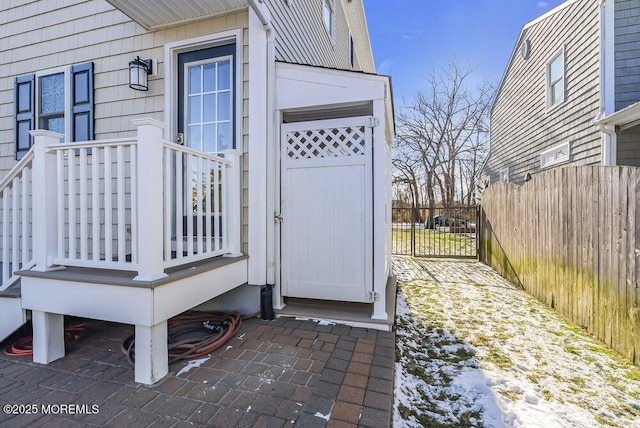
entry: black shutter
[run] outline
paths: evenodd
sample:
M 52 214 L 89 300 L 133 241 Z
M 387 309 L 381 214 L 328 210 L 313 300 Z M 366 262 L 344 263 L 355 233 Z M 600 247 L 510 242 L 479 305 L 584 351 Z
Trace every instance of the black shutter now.
M 14 91 L 14 113 L 15 145 L 16 159 L 19 160 L 28 152 L 33 143 L 33 137 L 30 136 L 29 131 L 34 129 L 35 113 L 35 98 L 34 94 L 35 86 L 35 75 L 28 75 L 15 78 Z
M 80 141 L 88 141 L 94 139 L 94 105 L 93 66 L 93 62 L 71 67 L 71 95 L 72 99 L 71 116 L 71 141 L 75 142 Z

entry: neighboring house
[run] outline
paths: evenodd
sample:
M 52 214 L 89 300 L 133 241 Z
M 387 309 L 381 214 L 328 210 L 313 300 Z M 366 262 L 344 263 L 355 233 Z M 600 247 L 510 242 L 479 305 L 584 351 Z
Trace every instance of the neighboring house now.
M 167 374 L 167 319 L 191 308 L 258 311 L 262 292 L 272 290 L 274 309 L 304 316 L 305 303 L 327 301 L 355 324 L 387 329 L 392 325 L 393 283 L 390 279 L 390 146 L 394 133 L 390 78 L 375 74 L 362 0 L 160 0 L 152 2 L 129 0 L 16 1 L 0 3 L 0 186 L 0 244 L 1 256 L 0 333 L 5 337 L 25 322 L 26 310 L 31 310 L 34 332 L 34 362 L 47 363 L 64 356 L 63 315 L 71 315 L 134 324 L 136 335 L 135 381 L 152 384 Z
M 628 0 L 568 0 L 523 27 L 495 96 L 491 111 L 490 126 L 490 154 L 481 173 L 485 185 L 501 181 L 521 184 L 532 176 L 552 168 L 570 165 L 640 165 L 640 130 L 637 126 L 640 118 L 640 63 L 640 2 Z

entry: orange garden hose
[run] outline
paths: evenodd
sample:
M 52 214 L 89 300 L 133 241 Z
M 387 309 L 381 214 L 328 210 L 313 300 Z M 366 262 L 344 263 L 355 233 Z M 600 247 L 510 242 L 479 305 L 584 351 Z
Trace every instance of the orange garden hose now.
M 185 359 L 197 358 L 207 354 L 221 347 L 239 331 L 242 321 L 259 316 L 259 312 L 242 318 L 238 310 L 224 314 L 211 312 L 203 312 L 191 311 L 168 320 L 168 346 L 169 364 Z M 101 321 L 84 321 L 68 325 L 64 330 L 65 347 L 69 348 L 80 342 L 87 334 L 91 328 L 101 323 Z M 28 335 L 18 339 L 4 350 L 6 356 L 24 356 L 33 354 L 33 335 Z M 135 361 L 135 338 L 132 334 L 121 343 L 121 349 L 132 363 Z
M 197 358 L 208 354 L 221 347 L 239 331 L 243 319 L 255 318 L 258 313 L 243 317 L 236 311 L 224 314 L 218 313 L 192 311 L 175 317 L 168 320 L 168 348 L 169 364 L 185 359 Z M 135 338 L 132 334 L 121 343 L 121 351 L 126 354 L 130 362 L 135 362 Z
M 64 334 L 65 348 L 69 348 L 79 343 L 90 329 L 90 328 L 100 324 L 100 321 L 82 321 L 65 327 Z M 10 356 L 24 356 L 33 354 L 33 335 L 29 335 L 18 339 L 4 350 L 5 355 Z

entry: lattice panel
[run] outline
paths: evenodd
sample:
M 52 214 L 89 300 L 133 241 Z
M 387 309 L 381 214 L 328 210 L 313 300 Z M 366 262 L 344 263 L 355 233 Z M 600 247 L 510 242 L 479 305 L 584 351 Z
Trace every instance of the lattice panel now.
M 321 129 L 298 131 L 287 133 L 287 154 L 290 159 L 306 159 L 336 157 L 361 156 L 365 156 L 365 126 L 352 127 Z

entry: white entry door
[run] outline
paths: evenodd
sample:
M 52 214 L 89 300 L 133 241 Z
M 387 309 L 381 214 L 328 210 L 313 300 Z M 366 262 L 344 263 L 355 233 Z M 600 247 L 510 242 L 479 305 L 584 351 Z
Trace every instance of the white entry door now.
M 282 124 L 281 156 L 282 268 L 282 289 L 283 296 L 368 303 L 372 287 L 372 133 L 369 124 L 371 117 L 354 118 Z

